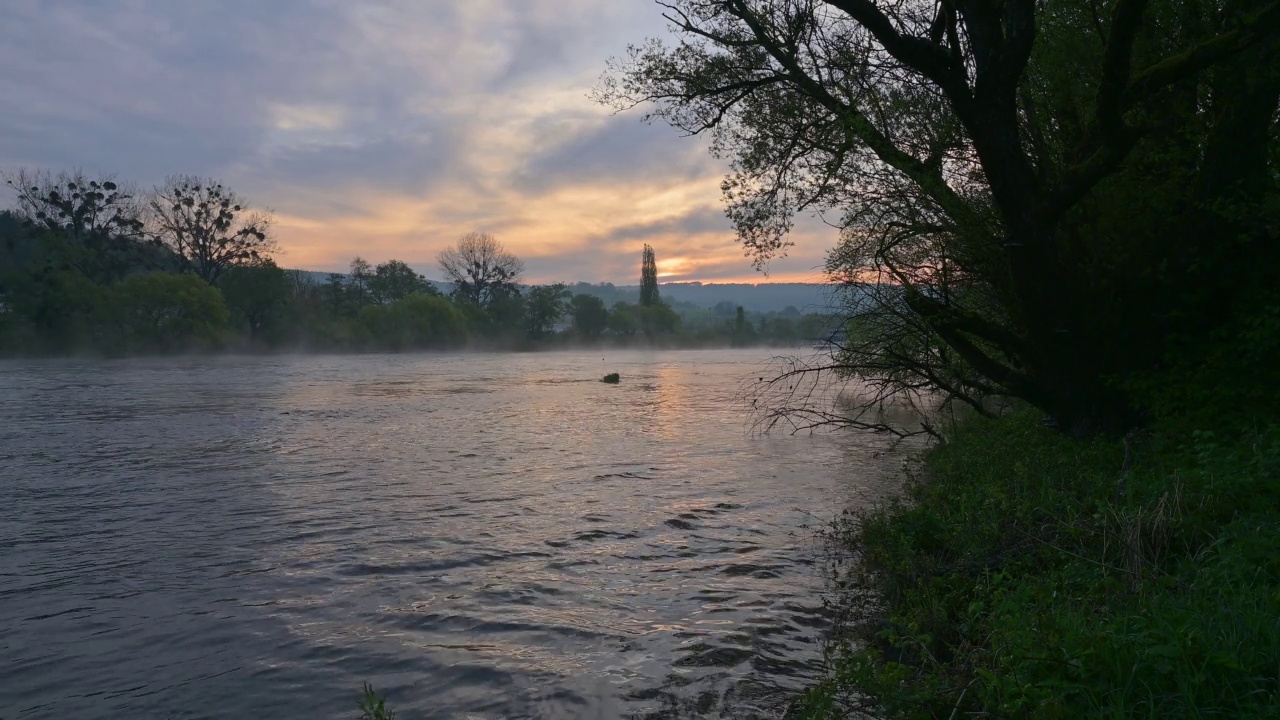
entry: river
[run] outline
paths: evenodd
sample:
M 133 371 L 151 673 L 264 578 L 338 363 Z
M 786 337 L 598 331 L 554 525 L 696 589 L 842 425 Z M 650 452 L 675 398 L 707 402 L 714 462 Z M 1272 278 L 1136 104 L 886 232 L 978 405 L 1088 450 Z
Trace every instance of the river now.
M 752 435 L 739 392 L 767 366 L 771 352 L 759 350 L 585 352 L 11 361 L 0 363 L 0 718 L 354 718 L 363 680 L 385 693 L 401 718 L 768 717 L 816 671 L 823 630 L 814 522 L 892 490 L 901 466 L 879 439 L 854 434 Z M 598 382 L 613 370 L 623 375 L 619 386 Z

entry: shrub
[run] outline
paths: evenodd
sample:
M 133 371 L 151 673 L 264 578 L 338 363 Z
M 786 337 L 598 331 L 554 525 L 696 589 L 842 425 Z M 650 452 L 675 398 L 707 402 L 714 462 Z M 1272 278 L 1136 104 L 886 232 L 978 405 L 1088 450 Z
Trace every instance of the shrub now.
M 118 332 L 119 349 L 134 351 L 164 351 L 205 348 L 218 344 L 227 325 L 229 315 L 221 293 L 193 274 L 174 275 L 165 273 L 133 274 L 117 285 L 104 289 L 108 299 L 98 307 L 108 315 Z
M 454 304 L 442 297 L 419 294 L 412 294 L 390 305 L 372 305 L 362 308 L 359 315 L 359 322 L 373 345 L 381 349 L 396 350 L 449 347 L 465 341 L 467 330 L 466 319 Z
M 928 452 L 901 498 L 873 511 L 843 515 L 827 536 L 850 562 L 836 567 L 836 605 L 844 611 L 843 632 L 831 646 L 832 674 L 802 699 L 803 716 L 838 717 L 856 705 L 884 717 L 1273 717 L 1280 708 L 1280 622 L 1280 520 L 1274 514 L 1280 465 L 1280 429 L 1275 427 L 1227 442 L 1205 433 L 1188 436 L 1149 435 L 1128 441 L 1075 442 L 1041 426 L 1032 415 L 972 421 L 947 442 Z

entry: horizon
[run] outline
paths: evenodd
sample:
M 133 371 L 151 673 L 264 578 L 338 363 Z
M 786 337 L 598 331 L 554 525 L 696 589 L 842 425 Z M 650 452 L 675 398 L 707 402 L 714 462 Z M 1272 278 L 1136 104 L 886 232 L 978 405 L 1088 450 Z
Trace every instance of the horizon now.
M 702 286 L 745 285 L 757 286 L 790 285 L 834 286 L 838 284 L 829 280 L 821 282 L 791 281 L 771 280 L 754 282 L 749 279 L 743 281 L 725 280 L 702 281 L 696 280 L 664 280 L 660 274 L 658 285 L 698 285 Z M 640 282 L 614 281 L 592 281 L 580 279 L 562 280 L 552 282 L 560 282 L 570 287 L 580 284 L 595 286 L 611 285 L 620 288 L 640 287 Z M 307 268 L 286 268 L 284 270 L 326 275 L 335 274 L 345 276 L 351 275 L 348 269 L 330 271 Z M 429 282 L 437 284 L 452 284 L 449 280 L 435 279 L 428 273 L 421 270 L 419 266 L 407 263 L 416 272 Z M 528 287 L 543 284 L 522 281 L 516 284 Z
M 773 261 L 768 276 L 754 271 L 723 211 L 720 183 L 728 165 L 712 157 L 706 140 L 641 122 L 642 108 L 616 115 L 588 98 L 611 58 L 645 37 L 667 37 L 666 23 L 652 3 L 564 2 L 499 0 L 481 7 L 460 0 L 422 5 L 389 0 L 342 7 L 292 0 L 267 5 L 239 1 L 219 8 L 144 4 L 105 8 L 83 0 L 48 10 L 33 2 L 8 4 L 0 13 L 0 58 L 11 70 L 0 86 L 16 103 L 0 121 L 0 168 L 110 173 L 147 189 L 175 173 L 217 178 L 257 206 L 275 211 L 280 265 L 340 273 L 356 254 L 375 264 L 396 258 L 419 270 L 434 266 L 436 254 L 468 231 L 490 232 L 527 263 L 526 282 L 542 284 L 579 276 L 621 284 L 635 276 L 643 243 L 655 246 L 662 281 L 741 282 L 822 282 L 824 255 L 837 232 L 814 218 L 798 218 L 791 257 Z

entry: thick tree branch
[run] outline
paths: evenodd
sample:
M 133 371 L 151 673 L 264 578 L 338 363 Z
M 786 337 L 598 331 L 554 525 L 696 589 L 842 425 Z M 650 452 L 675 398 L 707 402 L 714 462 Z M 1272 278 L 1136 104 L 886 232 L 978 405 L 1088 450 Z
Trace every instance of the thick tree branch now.
M 939 315 L 933 313 L 934 308 L 926 303 L 922 294 L 912 288 L 907 291 L 905 298 L 908 306 L 922 317 L 932 330 L 970 366 L 977 372 L 1008 391 L 1011 395 L 1033 402 L 1041 400 L 1030 377 L 994 359 L 975 344 L 958 328 Z
M 1158 91 L 1266 40 L 1274 38 L 1274 33 L 1280 30 L 1280 2 L 1272 2 L 1261 10 L 1246 18 L 1234 29 L 1203 42 L 1177 55 L 1172 56 L 1149 67 L 1137 74 L 1129 84 L 1124 94 L 1124 105 L 1130 107 Z
M 729 0 L 727 4 L 729 12 L 747 24 L 764 50 L 787 71 L 789 77 L 799 90 L 820 104 L 838 118 L 847 130 L 864 142 L 880 160 L 908 176 L 955 219 L 957 224 L 971 231 L 981 228 L 983 223 L 971 207 L 947 185 L 941 173 L 899 148 L 860 111 L 835 97 L 819 82 L 808 75 L 799 65 L 794 56 L 774 41 L 761 21 L 743 0 Z
M 959 114 L 968 110 L 972 100 L 963 67 L 955 64 L 952 56 L 945 47 L 928 39 L 900 34 L 891 21 L 871 0 L 822 0 L 827 4 L 843 11 L 869 31 L 890 55 L 933 82 L 946 93 Z
M 1065 171 L 1057 186 L 1045 199 L 1038 211 L 1041 220 L 1051 222 L 1059 218 L 1124 161 L 1141 136 L 1141 130 L 1127 126 L 1123 121 L 1123 112 L 1163 88 L 1189 77 L 1270 37 L 1268 33 L 1280 28 L 1280 3 L 1271 3 L 1264 9 L 1252 15 L 1234 29 L 1203 42 L 1184 52 L 1156 63 L 1129 80 L 1132 46 L 1145 0 L 1121 0 L 1116 8 L 1104 61 L 1103 80 L 1099 90 L 1096 122 L 1092 143 L 1094 150 L 1080 162 Z
M 1101 131 L 1105 135 L 1113 134 L 1119 130 L 1122 123 L 1122 102 L 1131 72 L 1133 44 L 1148 0 L 1118 0 L 1112 13 L 1111 30 L 1104 51 L 1102 74 L 1096 101 L 1095 115 Z

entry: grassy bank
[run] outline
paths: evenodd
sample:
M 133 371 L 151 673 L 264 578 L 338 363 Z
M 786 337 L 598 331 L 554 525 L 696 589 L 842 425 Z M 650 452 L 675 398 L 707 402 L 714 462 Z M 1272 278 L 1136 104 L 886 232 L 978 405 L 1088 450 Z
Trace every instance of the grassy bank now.
M 1255 428 L 1224 436 L 1202 431 L 1152 431 L 1121 441 L 1074 442 L 1040 425 L 1036 416 L 1024 414 L 993 421 L 972 420 L 915 464 L 903 498 L 864 515 L 847 515 L 834 524 L 830 539 L 846 561 L 835 569 L 837 607 L 843 611 L 844 638 L 831 648 L 831 677 L 798 705 L 802 717 L 844 717 L 859 709 L 875 717 L 908 718 L 1010 717 L 1051 718 L 1280 718 L 1280 489 L 1280 427 Z

